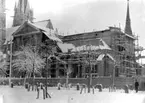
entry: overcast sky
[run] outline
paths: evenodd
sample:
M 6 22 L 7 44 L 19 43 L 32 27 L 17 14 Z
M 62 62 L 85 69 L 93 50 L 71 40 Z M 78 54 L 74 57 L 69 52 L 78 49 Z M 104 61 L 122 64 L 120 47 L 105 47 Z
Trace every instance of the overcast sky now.
M 34 17 L 36 18 L 35 21 L 37 21 L 51 19 L 51 20 L 53 24 L 54 28 L 58 28 L 59 32 L 64 33 L 65 35 L 69 34 L 78 33 L 96 30 L 102 30 L 107 29 L 108 26 L 120 26 L 124 30 L 126 15 L 127 4 L 127 0 L 29 0 L 30 4 L 34 11 Z M 130 0 L 130 13 L 132 30 L 135 35 L 139 35 L 139 41 L 140 45 L 144 47 L 145 49 L 145 4 L 144 6 L 145 1 L 143 0 Z M 7 27 L 11 27 L 13 18 L 11 16 L 15 15 L 13 13 L 15 1 L 19 1 L 17 0 L 6 0 L 7 16 Z

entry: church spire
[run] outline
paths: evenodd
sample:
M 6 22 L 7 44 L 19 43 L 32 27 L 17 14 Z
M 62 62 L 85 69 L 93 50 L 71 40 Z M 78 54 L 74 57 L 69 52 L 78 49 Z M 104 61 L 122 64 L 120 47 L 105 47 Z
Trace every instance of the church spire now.
M 127 0 L 127 12 L 126 19 L 125 32 L 127 34 L 132 35 L 131 23 L 129 10 L 129 0 Z
M 15 5 L 14 13 L 14 17 L 13 20 L 14 18 L 13 22 L 13 26 L 18 26 L 22 24 L 24 22 L 28 20 L 31 22 L 33 22 L 33 10 L 31 10 L 28 0 L 19 0 L 18 3 L 18 5 Z

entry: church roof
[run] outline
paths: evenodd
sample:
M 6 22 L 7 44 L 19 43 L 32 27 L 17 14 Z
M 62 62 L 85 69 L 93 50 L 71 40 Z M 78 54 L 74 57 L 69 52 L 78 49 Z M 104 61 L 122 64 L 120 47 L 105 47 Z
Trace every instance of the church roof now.
M 63 53 L 65 53 L 69 51 L 67 50 L 73 49 L 74 51 L 75 47 L 73 44 L 67 43 L 57 43 L 57 44 Z
M 48 28 L 53 30 L 53 26 L 50 19 L 46 20 L 44 20 L 35 22 L 32 24 L 39 25 L 37 26 Z
M 47 19 L 46 21 L 40 22 L 31 23 L 26 21 L 28 24 L 33 26 L 40 30 L 42 31 L 40 32 L 43 32 L 49 39 L 61 42 L 61 40 L 53 34 L 55 33 L 54 30 L 49 31 L 51 30 L 48 28 L 46 28 L 47 23 L 48 23 Z M 6 29 L 6 39 L 5 44 L 9 42 L 11 40 L 12 36 L 18 29 L 24 25 L 24 22 L 22 25 L 9 28 Z M 44 25 L 45 23 L 46 25 Z
M 16 27 L 7 28 L 6 31 L 6 39 L 5 44 L 12 39 L 13 39 L 12 34 L 21 26 L 14 26 Z
M 48 23 L 48 20 L 44 20 L 35 22 L 33 23 L 42 27 L 46 27 Z
M 80 45 L 80 43 L 72 43 L 74 44 L 68 43 L 58 43 L 58 45 L 62 51 L 63 52 L 68 52 L 69 48 L 70 50 L 71 48 L 72 52 L 83 51 L 92 50 L 96 51 L 94 50 L 111 50 L 111 48 L 104 42 L 106 41 L 104 41 L 100 38 L 95 38 L 97 39 L 88 40 L 92 42 L 84 42 L 83 44 L 83 41 Z
M 118 31 L 122 33 L 126 36 L 133 39 L 137 39 L 136 38 L 134 35 L 130 35 L 128 34 L 120 28 L 116 27 L 110 27 L 112 26 L 109 27 L 110 31 Z

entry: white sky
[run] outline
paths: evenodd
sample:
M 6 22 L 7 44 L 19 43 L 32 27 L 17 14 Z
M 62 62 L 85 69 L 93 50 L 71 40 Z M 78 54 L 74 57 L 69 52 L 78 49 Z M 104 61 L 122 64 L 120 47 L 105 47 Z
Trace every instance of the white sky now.
M 75 33 L 75 31 L 77 32 L 92 31 L 93 29 L 98 30 L 103 30 L 107 28 L 108 26 L 112 26 L 121 24 L 121 28 L 124 29 L 125 22 L 126 16 L 126 8 L 127 0 L 29 0 L 30 4 L 34 11 L 34 17 L 36 18 L 35 21 L 50 19 L 51 19 L 54 26 L 55 27 L 57 27 L 60 32 L 71 34 Z M 145 49 L 145 4 L 144 6 L 145 0 L 130 0 L 130 10 L 131 24 L 133 32 L 137 35 L 139 35 L 139 41 L 140 45 L 144 47 Z M 6 11 L 7 15 L 7 27 L 10 27 L 12 23 L 13 18 L 10 16 L 14 15 L 13 11 L 14 9 L 15 1 L 19 1 L 17 0 L 6 0 L 6 7 L 8 10 Z M 145 63 L 145 59 L 143 62 Z

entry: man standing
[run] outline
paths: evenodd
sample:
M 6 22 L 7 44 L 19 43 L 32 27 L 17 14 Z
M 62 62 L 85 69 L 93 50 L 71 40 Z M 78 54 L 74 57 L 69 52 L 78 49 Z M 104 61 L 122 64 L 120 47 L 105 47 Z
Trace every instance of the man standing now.
M 39 99 L 40 90 L 39 83 L 37 83 L 36 86 L 37 95 L 36 99 Z
M 136 79 L 135 84 L 135 88 L 137 94 L 138 91 L 139 83 Z

